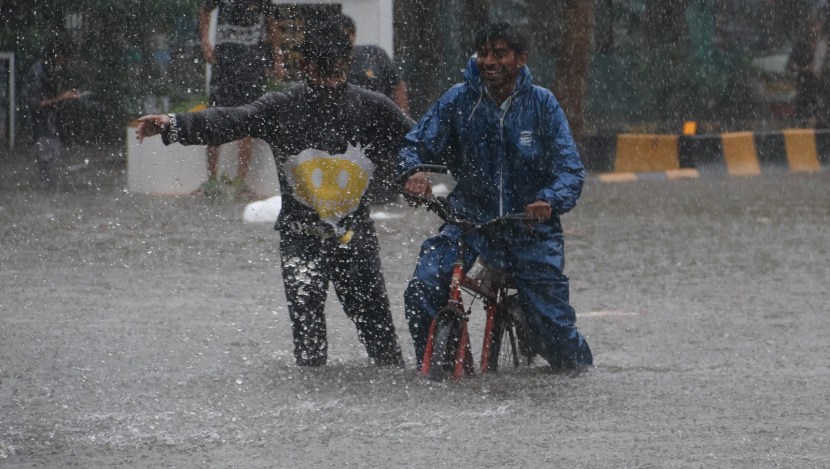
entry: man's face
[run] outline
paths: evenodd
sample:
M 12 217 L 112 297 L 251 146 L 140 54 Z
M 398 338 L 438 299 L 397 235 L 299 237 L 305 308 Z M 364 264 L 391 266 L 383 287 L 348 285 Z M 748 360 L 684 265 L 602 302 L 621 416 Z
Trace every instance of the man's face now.
M 480 74 L 491 93 L 498 94 L 505 92 L 511 92 L 520 69 L 527 63 L 527 52 L 517 53 L 511 49 L 503 39 L 497 39 L 478 46 L 476 62 Z
M 338 88 L 345 84 L 348 78 L 351 63 L 349 58 L 344 58 L 339 60 L 331 66 L 324 69 L 317 64 L 311 61 L 304 61 L 304 71 L 310 84 L 319 87 L 334 89 Z

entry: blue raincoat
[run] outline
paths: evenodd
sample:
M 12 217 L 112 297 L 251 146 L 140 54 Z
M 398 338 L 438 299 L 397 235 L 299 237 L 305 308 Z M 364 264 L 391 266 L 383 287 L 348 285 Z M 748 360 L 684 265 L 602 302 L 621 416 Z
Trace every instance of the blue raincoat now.
M 488 264 L 510 273 L 516 281 L 521 304 L 530 325 L 537 333 L 541 355 L 555 367 L 573 367 L 593 363 L 588 343 L 575 327 L 575 313 L 569 302 L 569 280 L 564 274 L 564 244 L 559 216 L 575 206 L 583 185 L 585 173 L 564 113 L 550 90 L 533 85 L 529 69 L 525 66 L 520 71 L 512 94 L 500 107 L 489 94 L 472 58 L 464 72 L 465 82 L 454 86 L 439 99 L 407 135 L 400 153 L 399 169 L 403 172 L 419 164 L 447 165 L 457 184 L 448 197 L 454 214 L 460 218 L 485 221 L 507 214 L 524 212 L 526 205 L 539 200 L 547 201 L 553 209 L 553 216 L 546 222 L 532 226 L 519 223 L 495 230 L 472 232 L 464 239 L 471 249 L 466 259 L 467 269 L 478 255 Z M 416 270 L 405 294 L 406 312 L 418 359 L 422 358 L 430 321 L 447 302 L 450 275 L 457 251 L 457 240 L 461 233 L 456 226 L 444 225 L 439 234 L 424 241 Z

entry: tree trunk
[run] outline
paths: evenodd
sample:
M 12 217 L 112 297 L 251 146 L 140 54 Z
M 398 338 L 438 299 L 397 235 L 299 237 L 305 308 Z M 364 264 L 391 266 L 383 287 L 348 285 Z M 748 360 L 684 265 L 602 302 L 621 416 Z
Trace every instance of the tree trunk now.
M 553 89 L 568 118 L 574 136 L 581 136 L 584 129 L 584 115 L 585 97 L 587 90 L 587 80 L 591 58 L 592 40 L 594 21 L 594 0 L 565 0 L 564 18 L 550 18 L 551 23 L 560 22 L 563 26 L 563 36 L 555 53 L 557 65 L 556 72 L 556 77 Z
M 442 27 L 447 23 L 440 18 L 445 14 L 459 15 L 464 22 L 464 37 L 452 39 L 456 41 L 468 42 L 486 19 L 491 6 L 489 0 L 462 0 L 457 3 L 463 11 L 444 12 L 447 2 L 440 0 L 398 0 L 394 2 L 395 58 L 409 83 L 410 104 L 413 117 L 419 116 L 445 91 L 446 85 L 442 80 L 436 79 L 436 72 L 445 68 L 462 68 L 465 64 L 443 64 L 441 58 L 446 47 L 469 47 L 469 44 L 442 44 Z M 542 40 L 536 49 L 540 60 L 552 53 L 558 63 L 554 90 L 568 117 L 574 134 L 580 135 L 584 126 L 583 111 L 591 53 L 594 16 L 594 0 L 558 0 L 554 6 L 549 0 L 531 0 L 533 14 L 529 20 L 533 36 Z M 564 11 L 564 17 L 557 13 Z
M 423 1 L 399 0 L 394 2 L 395 54 L 396 61 L 403 71 L 404 78 L 408 81 L 411 116 L 415 118 L 424 112 L 439 93 L 435 72 L 439 69 L 440 57 L 438 50 L 439 45 L 432 38 L 438 37 L 439 11 L 439 2 L 435 0 Z
M 396 0 L 394 3 L 395 59 L 408 83 L 411 115 L 415 118 L 423 114 L 448 88 L 448 84 L 461 80 L 457 71 L 466 65 L 465 61 L 474 35 L 487 18 L 488 0 Z M 459 35 L 452 34 L 448 30 L 454 21 L 461 22 L 463 26 L 458 29 Z M 460 60 L 455 56 L 458 51 L 464 52 Z M 445 17 L 453 14 L 452 18 Z

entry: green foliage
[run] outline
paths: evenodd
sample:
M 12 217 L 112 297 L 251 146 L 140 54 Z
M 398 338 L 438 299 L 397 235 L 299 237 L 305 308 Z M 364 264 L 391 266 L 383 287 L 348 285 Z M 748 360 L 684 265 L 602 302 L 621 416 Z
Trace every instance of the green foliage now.
M 590 126 L 604 130 L 620 130 L 646 122 L 672 132 L 686 119 L 721 120 L 737 123 L 758 116 L 760 104 L 752 89 L 758 78 L 750 59 L 786 49 L 816 5 L 815 0 L 778 0 L 772 3 L 755 0 L 679 0 L 673 3 L 659 0 L 604 0 L 595 2 L 596 17 L 601 19 L 595 39 L 598 46 L 590 72 L 586 116 Z M 95 107 L 78 109 L 73 122 L 84 122 L 89 132 L 78 130 L 79 141 L 123 139 L 123 124 L 148 110 L 145 106 L 148 97 L 167 96 L 172 110 L 187 110 L 204 101 L 204 68 L 198 48 L 197 17 L 201 0 L 0 0 L 0 50 L 15 52 L 19 89 L 25 88 L 24 77 L 48 38 L 63 33 L 77 48 L 69 82 L 75 88 L 94 91 Z M 504 17 L 518 24 L 528 24 L 537 44 L 532 59 L 535 76 L 544 86 L 555 81 L 555 47 L 562 47 L 562 25 L 555 21 L 533 22 L 549 10 L 559 11 L 574 2 L 535 0 L 442 0 L 438 2 L 395 1 L 396 57 L 410 83 L 412 110 L 417 116 L 451 84 L 459 79 L 458 69 L 465 62 L 470 34 L 488 18 Z
M 635 54 L 599 55 L 595 57 L 590 78 L 589 118 L 595 128 L 618 131 L 647 122 L 654 131 L 677 132 L 685 120 L 709 121 L 724 120 L 739 125 L 741 121 L 747 122 L 756 117 L 757 104 L 752 87 L 755 72 L 751 65 L 751 55 L 745 52 L 730 52 L 718 51 L 705 61 L 684 55 L 676 47 L 666 46 L 643 50 Z
M 199 0 L 77 0 L 70 2 L 55 0 L 39 0 L 30 3 L 18 0 L 3 4 L 0 37 L 0 50 L 13 51 L 17 57 L 17 77 L 25 77 L 27 71 L 39 56 L 39 51 L 48 39 L 55 36 L 63 37 L 75 47 L 67 86 L 94 92 L 94 107 L 77 107 L 75 119 L 89 122 L 87 135 L 74 135 L 79 142 L 123 138 L 123 124 L 137 115 L 145 98 L 154 95 L 169 95 L 172 100 L 185 99 L 198 88 L 203 75 L 197 80 L 194 76 L 193 51 L 196 41 Z M 186 59 L 190 61 L 190 68 L 173 62 Z
M 686 120 L 704 121 L 721 130 L 743 130 L 773 118 L 770 103 L 777 98 L 764 95 L 759 85 L 764 78 L 752 62 L 756 58 L 787 53 L 789 43 L 802 29 L 801 25 L 813 11 L 808 0 L 780 0 L 771 10 L 752 0 L 731 0 L 727 2 L 708 0 L 685 0 L 673 3 L 650 0 L 639 9 L 632 8 L 636 2 L 621 2 L 628 8 L 612 11 L 614 33 L 601 37 L 603 48 L 594 57 L 589 78 L 588 122 L 596 131 L 607 132 L 636 129 L 676 133 Z

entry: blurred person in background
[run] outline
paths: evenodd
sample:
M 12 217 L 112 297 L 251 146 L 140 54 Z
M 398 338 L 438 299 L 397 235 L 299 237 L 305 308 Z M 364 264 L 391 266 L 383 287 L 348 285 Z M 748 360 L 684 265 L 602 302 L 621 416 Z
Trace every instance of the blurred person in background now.
M 405 113 L 409 114 L 409 106 L 407 86 L 400 74 L 396 65 L 386 52 L 380 47 L 376 45 L 356 45 L 356 28 L 354 20 L 350 16 L 343 14 L 338 14 L 332 20 L 341 26 L 347 33 L 353 45 L 353 54 L 351 67 L 349 75 L 349 82 L 353 84 L 385 95 L 394 101 Z
M 826 71 L 828 64 L 828 28 L 827 17 L 828 11 L 826 7 L 822 7 L 808 17 L 806 23 L 804 32 L 799 38 L 791 50 L 786 66 L 788 71 L 795 74 L 796 84 L 796 94 L 794 102 L 796 117 L 801 118 L 815 118 L 817 128 L 826 128 L 830 122 L 830 117 L 827 105 L 830 97 L 826 96 L 828 90 Z
M 61 126 L 59 108 L 68 102 L 75 101 L 81 97 L 81 92 L 74 89 L 67 89 L 65 85 L 67 69 L 73 50 L 65 38 L 55 36 L 49 40 L 43 48 L 40 57 L 29 69 L 26 82 L 25 99 L 30 115 L 30 123 L 32 135 L 37 151 L 37 162 L 40 178 L 47 188 L 57 188 L 62 170 L 64 147 L 60 134 Z
M 275 79 L 282 79 L 283 73 L 280 32 L 275 5 L 269 0 L 203 0 L 199 16 L 199 31 L 202 54 L 206 62 L 213 65 L 210 82 L 209 107 L 222 106 L 236 106 L 252 102 L 263 94 L 267 83 L 267 70 L 270 68 Z M 240 139 L 236 177 L 226 182 L 231 185 L 230 189 L 242 196 L 251 195 L 245 183 L 249 168 L 253 144 L 253 138 Z M 208 197 L 215 197 L 222 191 L 218 176 L 219 146 L 207 146 L 208 180 L 198 192 Z M 212 10 L 217 10 L 217 27 L 214 46 L 209 40 Z

